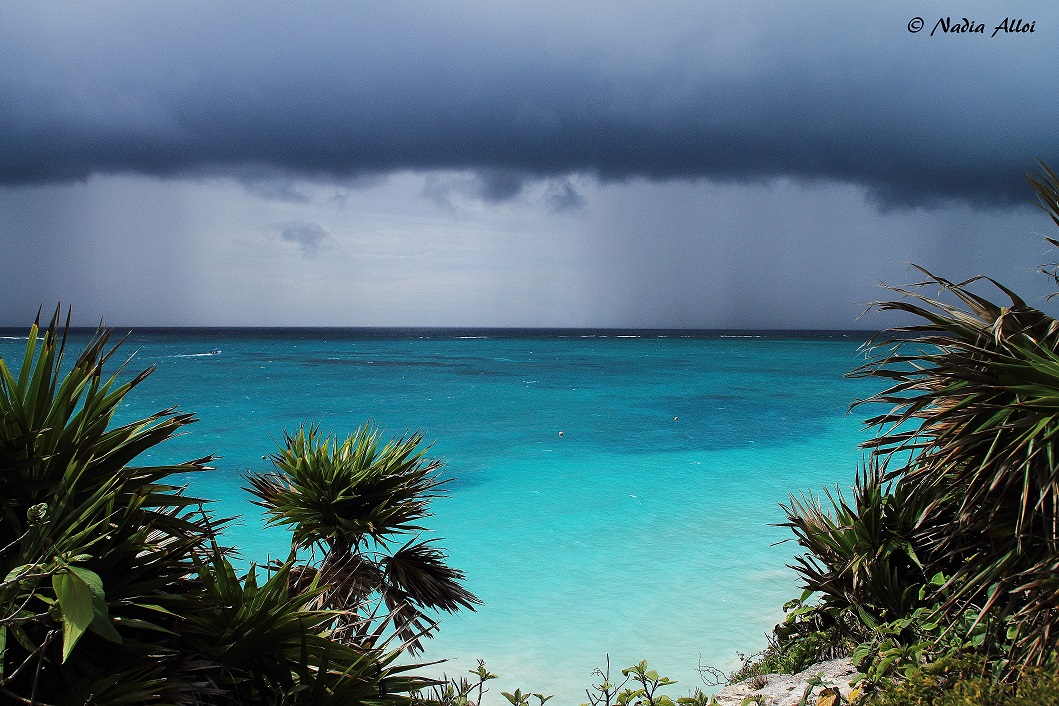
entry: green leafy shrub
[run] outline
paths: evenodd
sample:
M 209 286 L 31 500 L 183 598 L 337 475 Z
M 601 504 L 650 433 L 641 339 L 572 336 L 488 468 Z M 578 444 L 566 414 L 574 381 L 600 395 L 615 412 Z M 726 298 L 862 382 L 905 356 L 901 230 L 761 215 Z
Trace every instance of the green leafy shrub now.
M 838 620 L 844 619 L 844 613 L 832 613 L 815 604 L 807 603 L 814 593 L 806 589 L 800 597 L 787 602 L 783 607 L 785 614 L 784 622 L 775 627 L 765 650 L 751 656 L 740 655 L 742 666 L 726 678 L 728 682 L 739 682 L 757 676 L 776 673 L 795 674 L 816 663 L 847 656 L 858 643 L 851 636 L 851 628 L 839 624 Z
M 1059 675 L 1049 671 L 1031 668 L 1020 671 L 1018 678 L 1011 683 L 990 676 L 988 662 L 983 656 L 953 655 L 911 670 L 907 678 L 871 695 L 865 702 L 868 706 L 1054 706 L 1059 703 Z
M 479 659 L 477 669 L 467 671 L 478 679 L 472 681 L 466 677 L 456 678 L 447 678 L 438 683 L 431 685 L 429 692 L 421 691 L 414 694 L 417 703 L 450 706 L 481 706 L 483 697 L 488 690 L 485 686 L 486 682 L 498 678 L 498 675 L 492 673 L 486 668 L 484 660 Z
M 931 276 L 931 281 L 967 305 L 966 312 L 908 289 L 909 298 L 881 306 L 915 313 L 929 322 L 909 329 L 921 333 L 913 341 L 900 341 L 887 357 L 871 361 L 856 374 L 891 377 L 897 383 L 870 400 L 892 404 L 893 410 L 868 421 L 894 430 L 869 442 L 878 458 L 915 450 L 907 462 L 889 473 L 923 512 L 910 541 L 920 552 L 927 575 L 942 571 L 948 576 L 948 596 L 942 607 L 952 623 L 968 609 L 982 617 L 995 612 L 995 626 L 1007 625 L 1014 630 L 1010 657 L 1016 662 L 1044 663 L 1055 649 L 1059 623 L 1050 599 L 1059 583 L 1059 515 L 1053 502 L 1059 491 L 1059 481 L 1052 471 L 1059 420 L 1059 323 L 1009 293 L 1010 306 L 995 305 L 969 291 L 966 286 Z M 1002 641 L 1004 632 L 991 637 L 990 644 Z
M 216 541 L 225 521 L 211 519 L 200 499 L 189 497 L 170 479 L 174 475 L 207 470 L 210 456 L 164 467 L 132 465 L 140 454 L 176 434 L 195 419 L 171 409 L 116 427 L 110 426 L 120 402 L 153 371 L 153 367 L 128 377 L 121 369 L 107 376 L 102 370 L 121 344 L 107 348 L 109 332 L 98 330 L 72 362 L 64 360 L 69 326 L 60 328 L 58 308 L 45 332 L 34 322 L 17 375 L 0 359 L 0 629 L 0 698 L 6 702 L 106 706 L 146 703 L 249 706 L 260 704 L 373 704 L 387 706 L 410 703 L 412 694 L 434 682 L 408 673 L 419 665 L 395 665 L 406 642 L 388 648 L 354 611 L 320 604 L 320 597 L 335 589 L 317 569 L 291 561 L 269 568 L 262 582 L 255 567 L 240 579 Z M 437 569 L 437 555 L 420 547 L 386 564 L 387 576 L 414 574 L 415 560 Z M 399 464 L 386 467 L 389 483 L 420 483 L 419 469 Z M 330 530 L 300 525 L 306 536 Z M 460 574 L 444 567 L 440 575 L 456 581 Z M 331 535 L 334 542 L 355 545 L 358 540 Z M 346 519 L 368 510 L 356 507 L 344 511 Z M 421 596 L 437 586 L 416 584 Z M 405 590 L 414 579 L 393 582 Z
M 829 507 L 825 509 L 820 496 L 791 496 L 789 503 L 781 506 L 787 515 L 787 522 L 781 524 L 792 530 L 798 543 L 808 552 L 796 558 L 796 569 L 806 590 L 821 595 L 820 607 L 832 615 L 849 612 L 856 616 L 865 630 L 892 618 L 907 615 L 921 605 L 920 589 L 926 580 L 914 529 L 926 507 L 912 495 L 908 483 L 885 482 L 883 469 L 875 458 L 856 475 L 852 503 L 848 502 L 840 489 L 824 491 Z
M 167 409 L 141 420 L 109 428 L 120 401 L 151 372 L 151 368 L 122 383 L 117 373 L 106 378 L 101 369 L 118 347 L 107 348 L 108 333 L 96 334 L 63 374 L 66 332 L 59 333 L 58 311 L 43 336 L 37 323 L 32 326 L 18 377 L 0 360 L 0 527 L 0 575 L 7 577 L 0 598 L 0 690 L 9 698 L 33 697 L 50 702 L 92 694 L 99 703 L 157 689 L 170 696 L 195 692 L 194 680 L 184 679 L 177 668 L 160 684 L 158 665 L 171 666 L 178 661 L 167 644 L 172 615 L 183 612 L 195 552 L 207 546 L 214 530 L 199 509 L 203 501 L 185 496 L 165 479 L 173 474 L 205 470 L 209 457 L 169 466 L 138 467 L 129 464 L 143 451 L 167 439 L 194 419 Z
M 864 445 L 872 452 L 866 469 L 857 474 L 852 504 L 837 493 L 825 492 L 828 506 L 812 495 L 793 498 L 785 507 L 789 526 L 806 551 L 795 567 L 806 588 L 821 593 L 821 609 L 855 627 L 861 640 L 875 644 L 867 659 L 868 666 L 899 662 L 908 668 L 957 650 L 977 652 L 1013 679 L 1025 665 L 1054 665 L 1059 647 L 1059 615 L 1054 597 L 1059 589 L 1059 477 L 1054 471 L 1059 455 L 1059 323 L 995 281 L 982 277 L 956 283 L 922 270 L 924 282 L 892 290 L 902 297 L 875 307 L 910 314 L 918 323 L 893 329 L 891 338 L 868 346 L 870 359 L 850 375 L 888 380 L 888 388 L 858 403 L 884 403 L 889 410 L 866 421 L 881 432 Z M 1059 177 L 1044 165 L 1042 173 L 1029 179 L 1044 209 L 1059 226 Z M 1006 301 L 995 304 L 976 290 L 991 284 Z M 1049 272 L 1059 284 L 1059 266 Z M 943 575 L 940 585 L 928 578 Z
M 581 706 L 629 706 L 637 704 L 641 706 L 675 706 L 681 704 L 688 706 L 705 706 L 713 701 L 708 699 L 697 689 L 692 695 L 675 700 L 668 695 L 661 693 L 660 688 L 678 683 L 650 668 L 647 662 L 643 661 L 621 670 L 623 678 L 621 682 L 613 683 L 610 676 L 610 660 L 608 655 L 606 661 L 606 670 L 596 668 L 594 673 L 601 679 L 600 683 L 585 691 L 590 702 Z

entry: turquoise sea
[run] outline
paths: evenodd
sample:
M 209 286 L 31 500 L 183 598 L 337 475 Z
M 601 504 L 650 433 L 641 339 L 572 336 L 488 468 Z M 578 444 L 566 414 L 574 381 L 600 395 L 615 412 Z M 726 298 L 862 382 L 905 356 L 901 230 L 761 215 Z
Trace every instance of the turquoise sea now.
M 487 703 L 506 703 L 499 691 L 528 690 L 557 695 L 552 704 L 580 704 L 609 653 L 613 675 L 641 659 L 680 683 L 669 692 L 682 695 L 701 685 L 699 663 L 729 671 L 738 665 L 737 653 L 761 650 L 783 602 L 799 593 L 789 563 L 797 548 L 784 529 L 769 525 L 783 520 L 778 504 L 794 492 L 851 483 L 861 454 L 863 407 L 848 413 L 850 403 L 873 392 L 878 384 L 842 377 L 861 362 L 865 333 L 387 329 L 136 329 L 123 347 L 133 372 L 153 364 L 158 370 L 130 396 L 123 414 L 132 419 L 173 405 L 200 417 L 187 434 L 153 450 L 150 462 L 173 461 L 217 453 L 216 471 L 189 477 L 192 494 L 217 500 L 216 514 L 243 516 L 227 536 L 248 561 L 287 556 L 289 538 L 281 529 L 263 530 L 260 512 L 241 489 L 241 473 L 263 469 L 283 430 L 312 420 L 342 436 L 371 419 L 394 436 L 421 429 L 447 463 L 449 497 L 435 502 L 431 527 L 484 605 L 477 612 L 442 616 L 440 634 L 428 645 L 427 659 L 449 659 L 433 671 L 462 675 L 482 657 L 502 679 L 491 682 Z M 0 356 L 15 366 L 21 360 L 25 331 L 0 330 Z

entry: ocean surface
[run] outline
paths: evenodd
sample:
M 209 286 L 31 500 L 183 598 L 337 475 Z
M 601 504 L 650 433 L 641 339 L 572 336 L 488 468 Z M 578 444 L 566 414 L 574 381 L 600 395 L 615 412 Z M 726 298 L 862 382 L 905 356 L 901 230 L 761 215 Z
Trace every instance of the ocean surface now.
M 842 377 L 863 361 L 864 332 L 751 332 L 379 329 L 135 329 L 116 358 L 132 357 L 129 373 L 154 365 L 157 371 L 130 395 L 121 415 L 130 420 L 173 405 L 200 418 L 185 434 L 151 451 L 146 464 L 219 454 L 215 471 L 188 477 L 191 494 L 214 499 L 217 516 L 241 515 L 226 537 L 248 561 L 287 556 L 290 536 L 281 529 L 263 530 L 261 510 L 250 503 L 240 474 L 269 468 L 264 461 L 284 432 L 311 420 L 343 437 L 370 419 L 394 436 L 421 429 L 446 464 L 448 496 L 435 502 L 430 527 L 484 605 L 476 612 L 442 616 L 440 633 L 428 646 L 426 659 L 448 659 L 432 672 L 463 675 L 481 659 L 503 678 L 490 682 L 486 703 L 506 704 L 499 691 L 525 690 L 557 695 L 551 705 L 580 704 L 609 656 L 613 676 L 641 659 L 680 683 L 667 692 L 677 697 L 704 685 L 697 669 L 704 664 L 729 672 L 740 664 L 737 654 L 762 650 L 785 601 L 798 595 L 795 573 L 786 566 L 798 549 L 778 523 L 788 494 L 851 483 L 862 455 L 856 444 L 867 437 L 860 422 L 873 410 L 848 406 L 876 390 L 878 383 Z M 0 330 L 0 357 L 15 367 L 21 362 L 25 330 Z

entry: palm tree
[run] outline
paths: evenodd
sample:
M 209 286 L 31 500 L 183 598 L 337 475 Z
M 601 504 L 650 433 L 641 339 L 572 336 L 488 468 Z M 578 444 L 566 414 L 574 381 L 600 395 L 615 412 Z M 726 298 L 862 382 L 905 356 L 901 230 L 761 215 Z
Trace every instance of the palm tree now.
M 408 693 L 433 682 L 404 674 L 418 665 L 393 666 L 399 651 L 344 643 L 332 633 L 341 613 L 308 605 L 323 589 L 310 583 L 295 595 L 288 588 L 291 563 L 282 566 L 260 585 L 254 567 L 240 580 L 216 540 L 223 525 L 203 510 L 203 500 L 187 496 L 170 478 L 175 474 L 206 471 L 211 456 L 165 466 L 133 466 L 135 458 L 196 420 L 171 408 L 124 425 L 110 426 L 121 401 L 154 370 L 127 376 L 122 368 L 107 376 L 102 370 L 121 344 L 108 348 L 109 331 L 97 330 L 71 365 L 64 361 L 69 325 L 61 327 L 58 308 L 43 335 L 37 320 L 30 329 L 25 354 L 17 371 L 0 358 L 0 699 L 6 703 L 91 703 L 95 706 L 147 703 L 194 704 L 408 704 Z
M 876 308 L 911 313 L 919 323 L 895 329 L 896 336 L 871 348 L 876 357 L 851 374 L 860 377 L 881 377 L 890 381 L 890 387 L 862 402 L 885 402 L 891 410 L 867 420 L 882 432 L 866 444 L 882 467 L 891 466 L 886 477 L 906 489 L 912 505 L 920 509 L 913 536 L 928 575 L 939 569 L 947 574 L 945 609 L 952 620 L 968 610 L 998 626 L 995 644 L 1008 644 L 1008 657 L 1015 663 L 1042 664 L 1056 657 L 1059 638 L 1059 498 L 1059 323 L 994 280 L 980 277 L 956 283 L 921 269 L 926 280 L 910 287 L 890 288 L 903 298 L 878 304 Z M 1059 177 L 1042 163 L 1042 173 L 1028 177 L 1044 209 L 1059 226 Z M 1007 300 L 998 305 L 973 289 L 989 285 Z
M 425 458 L 428 448 L 420 449 L 422 434 L 392 439 L 380 447 L 380 431 L 368 423 L 342 441 L 321 435 L 317 426 L 301 427 L 296 434 L 285 434 L 282 447 L 270 457 L 276 471 L 248 474 L 249 490 L 265 510 L 270 524 L 291 528 L 293 549 L 323 553 L 317 568 L 305 567 L 293 577 L 297 582 L 316 581 L 328 588 L 317 601 L 319 606 L 357 612 L 359 617 L 343 626 L 368 639 L 368 619 L 384 607 L 384 620 L 371 637 L 377 637 L 385 624 L 391 624 L 397 636 L 414 652 L 422 650 L 421 638 L 430 635 L 437 625 L 426 610 L 454 612 L 461 608 L 473 609 L 481 600 L 461 585 L 464 573 L 447 565 L 444 553 L 433 545 L 435 540 L 419 538 L 425 528 L 418 523 L 429 515 L 429 501 L 439 495 L 441 461 Z

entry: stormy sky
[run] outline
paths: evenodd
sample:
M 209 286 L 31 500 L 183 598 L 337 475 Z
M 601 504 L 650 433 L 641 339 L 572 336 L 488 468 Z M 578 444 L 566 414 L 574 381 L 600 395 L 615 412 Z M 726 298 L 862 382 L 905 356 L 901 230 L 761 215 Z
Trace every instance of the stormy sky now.
M 104 3 L 5 2 L 0 19 L 0 325 L 22 326 L 61 299 L 84 324 L 103 318 L 115 325 L 391 325 L 790 328 L 874 328 L 886 318 L 857 319 L 867 303 L 884 295 L 877 284 L 914 281 L 913 261 L 954 279 L 989 273 L 1040 305 L 1049 283 L 1034 269 L 1054 259 L 1041 236 L 1057 236 L 1022 177 L 1040 159 L 1059 167 L 1059 11 L 1025 3 L 888 3 L 881 9 L 846 3 L 581 2 L 289 3 L 136 0 Z

